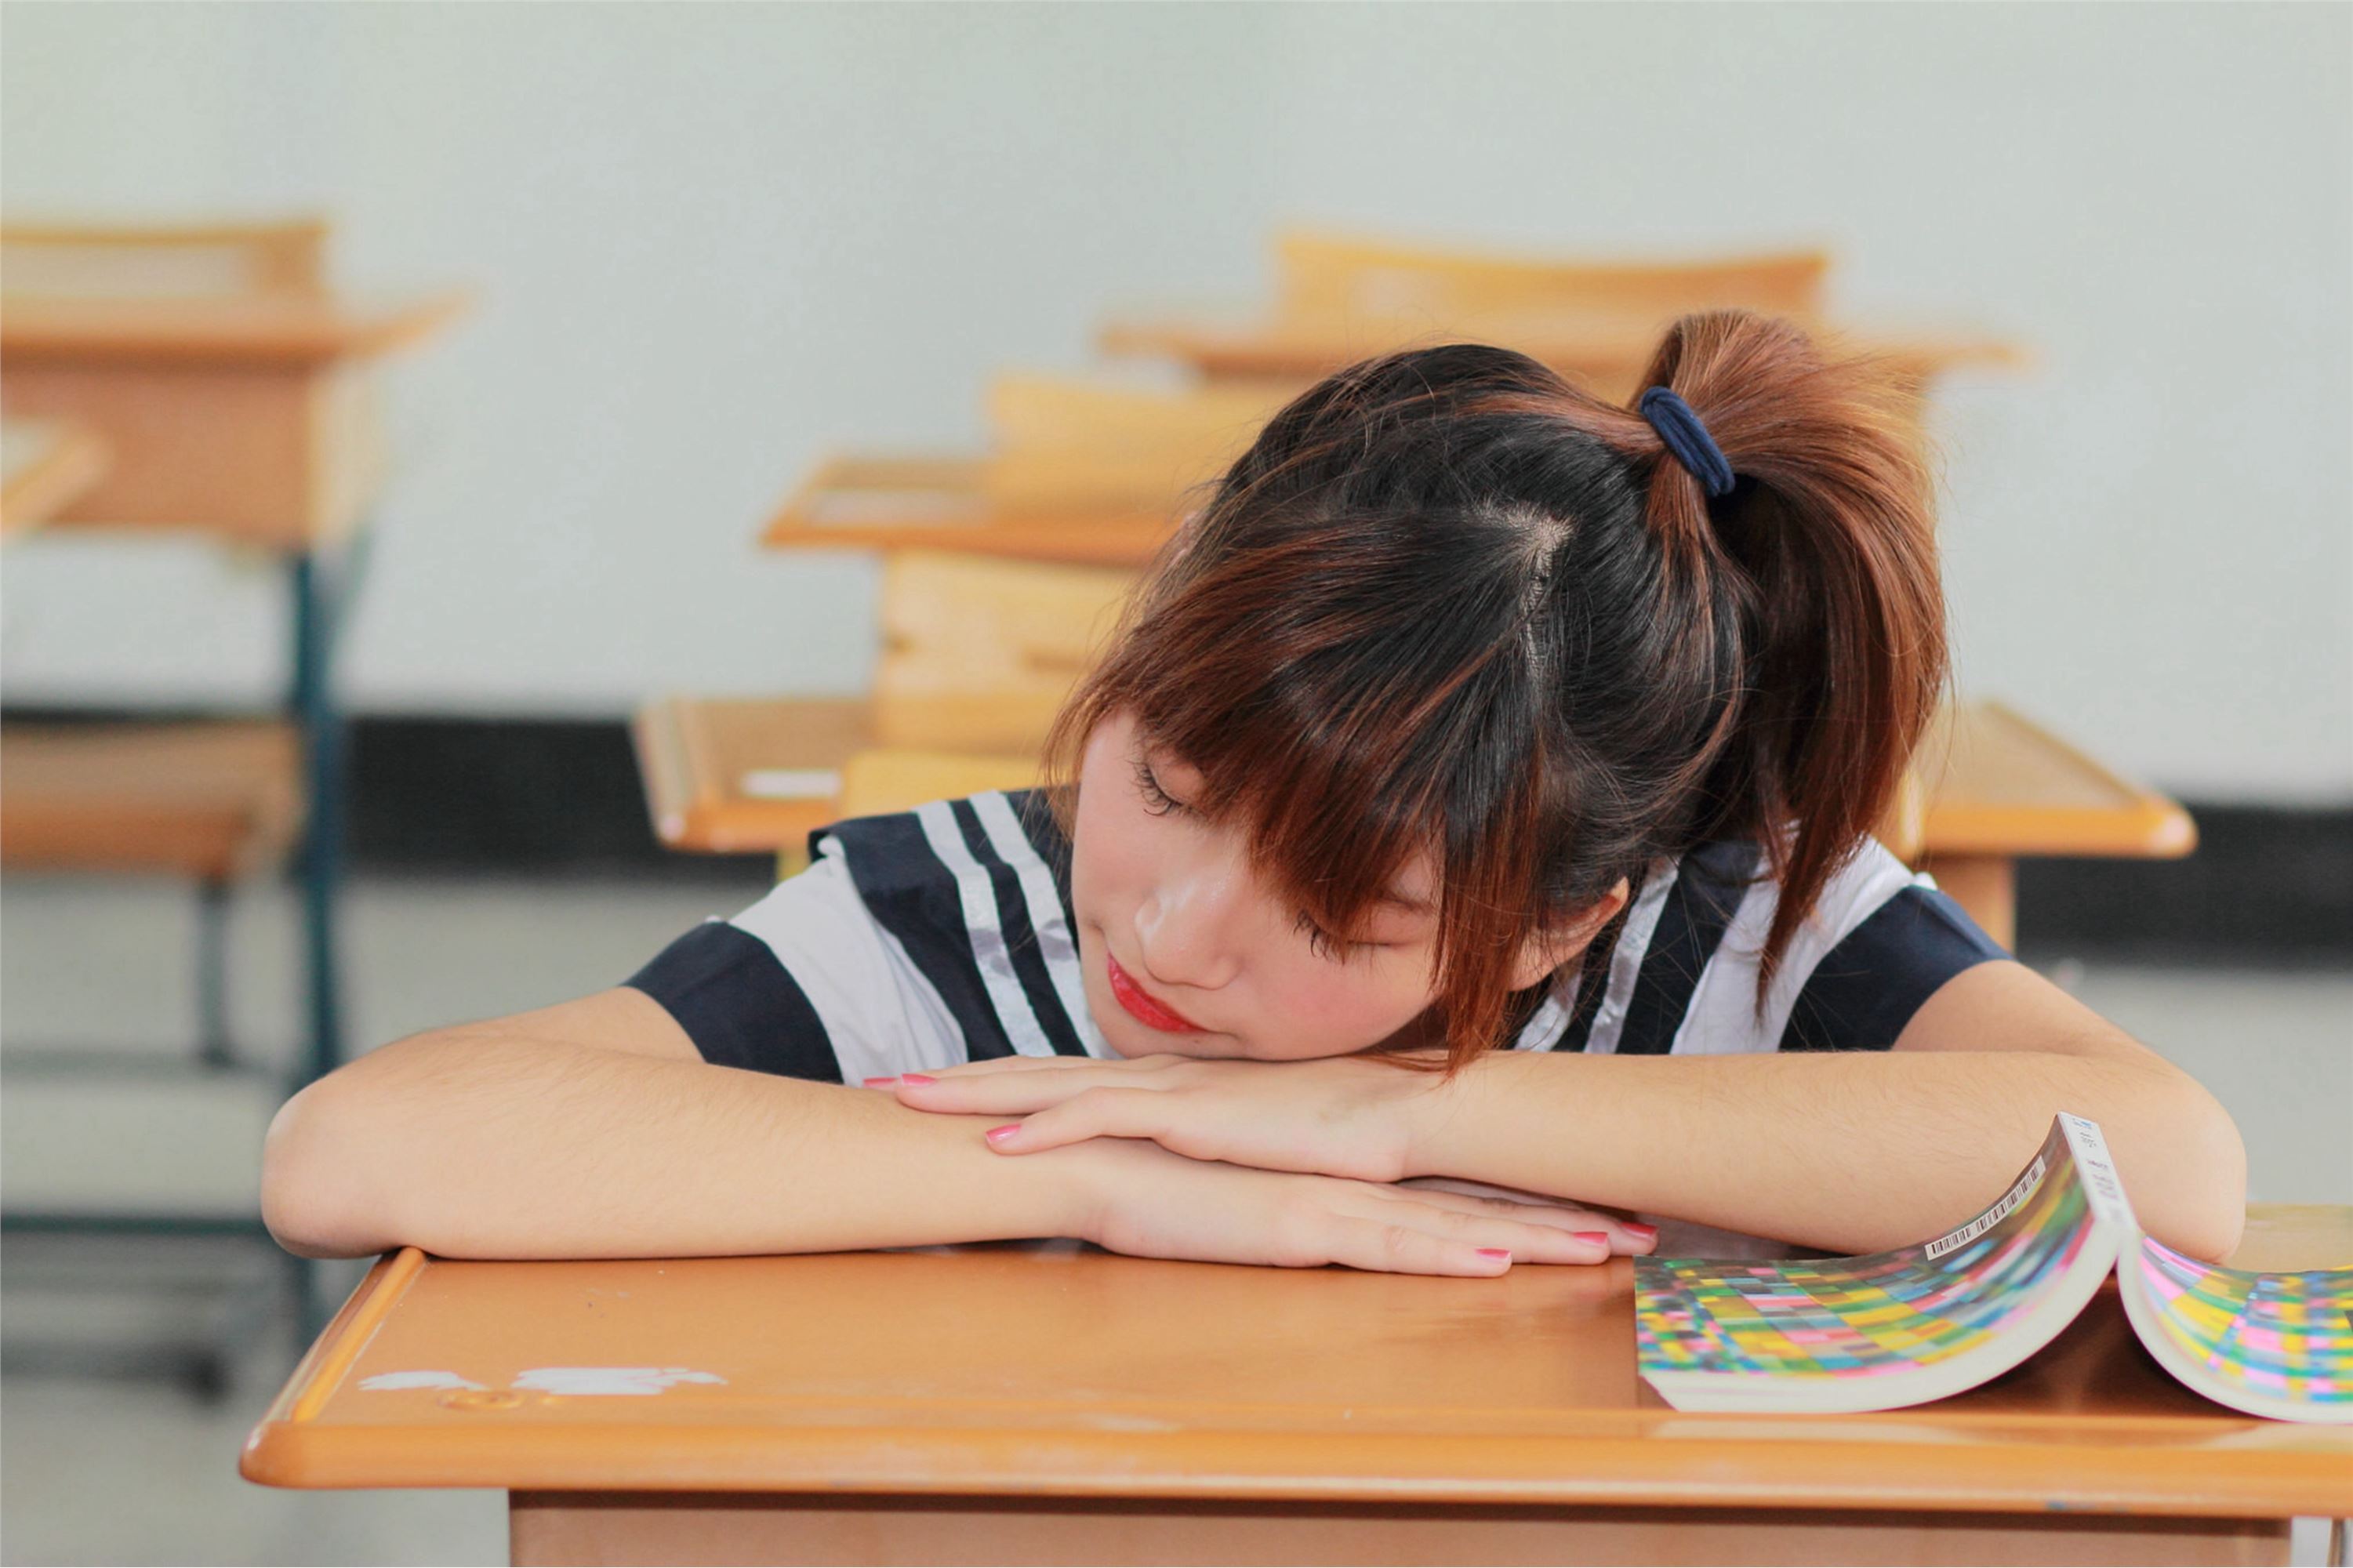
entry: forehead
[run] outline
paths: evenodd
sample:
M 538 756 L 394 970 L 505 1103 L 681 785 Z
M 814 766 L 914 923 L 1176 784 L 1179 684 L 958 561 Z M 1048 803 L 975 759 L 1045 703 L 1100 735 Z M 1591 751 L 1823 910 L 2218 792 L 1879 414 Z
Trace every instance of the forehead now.
M 1378 905 L 1415 916 L 1436 913 L 1437 860 L 1428 848 L 1416 848 L 1405 854 L 1382 890 L 1372 900 Z M 1204 781 L 1198 766 L 1127 716 L 1122 714 L 1117 734 L 1143 750 L 1162 784 L 1176 785 L 1180 790 L 1197 790 Z

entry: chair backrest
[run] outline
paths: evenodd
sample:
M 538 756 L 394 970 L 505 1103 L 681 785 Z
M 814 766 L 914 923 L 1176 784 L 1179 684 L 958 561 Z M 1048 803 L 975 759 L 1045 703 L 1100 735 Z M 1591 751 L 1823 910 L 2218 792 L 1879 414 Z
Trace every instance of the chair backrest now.
M 1819 314 L 1830 255 L 1817 249 L 1671 260 L 1547 259 L 1388 243 L 1296 230 L 1277 237 L 1279 310 L 1287 317 L 1315 320 L 1359 316 L 1427 316 L 1440 320 L 1554 308 L 1663 318 L 1694 310 L 1733 306 L 1797 315 Z
M 1011 512 L 1046 514 L 1121 510 L 1180 510 L 1189 495 L 1217 479 L 1292 394 L 1288 386 L 1220 384 L 1168 390 L 1125 386 L 1106 381 L 1031 374 L 998 375 L 990 384 L 987 405 L 996 448 L 985 468 L 982 486 L 994 505 Z
M 1067 693 L 1097 655 L 1136 575 L 1125 571 L 906 550 L 888 557 L 881 605 L 884 646 L 872 685 L 875 736 L 883 746 L 897 749 L 1033 755 Z
M 277 222 L 188 226 L 0 223 L 0 289 L 10 295 L 73 298 L 195 299 L 269 296 L 314 298 L 325 293 L 324 250 L 329 226 L 322 219 L 307 218 Z
M 964 661 L 976 670 L 1012 668 L 1073 672 L 1088 667 L 1136 576 L 1118 569 L 1042 563 L 910 550 L 893 553 L 885 563 L 881 616 L 886 647 L 924 649 Z

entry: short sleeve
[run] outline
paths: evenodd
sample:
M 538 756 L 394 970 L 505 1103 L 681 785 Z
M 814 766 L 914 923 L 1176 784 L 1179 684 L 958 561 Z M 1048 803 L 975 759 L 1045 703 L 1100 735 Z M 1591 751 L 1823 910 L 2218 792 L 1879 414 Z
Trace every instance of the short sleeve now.
M 1949 979 L 1978 963 L 2010 957 L 1949 896 L 1922 880 L 1896 890 L 1816 962 L 1795 997 L 1778 1047 L 1783 1050 L 1889 1049 L 1917 1009 Z
M 1644 978 L 1662 967 L 1671 1000 L 1679 976 L 1697 973 L 1687 1005 L 1673 1009 L 1672 1054 L 1695 1055 L 1888 1048 L 1916 1009 L 1947 981 L 1969 966 L 2010 956 L 1924 874 L 1915 873 L 1877 841 L 1867 839 L 1830 876 L 1808 916 L 1796 927 L 1758 1007 L 1758 974 L 1780 890 L 1778 883 L 1758 874 L 1753 846 L 1746 861 L 1711 851 L 1686 858 L 1644 960 Z M 1734 908 L 1711 948 L 1674 941 L 1677 931 L 1702 922 L 1677 915 L 1683 900 L 1704 911 Z
M 826 857 L 730 920 L 711 919 L 681 935 L 624 983 L 650 996 L 673 1016 L 708 1063 L 839 1084 L 965 1060 L 961 1033 L 893 940 L 874 924 L 839 858 Z

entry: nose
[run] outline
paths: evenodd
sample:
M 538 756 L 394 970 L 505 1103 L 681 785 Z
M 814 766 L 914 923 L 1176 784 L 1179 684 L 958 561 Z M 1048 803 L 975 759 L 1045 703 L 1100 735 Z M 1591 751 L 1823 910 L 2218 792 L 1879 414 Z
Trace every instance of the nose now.
M 1239 923 L 1243 889 L 1237 868 L 1212 863 L 1187 868 L 1167 877 L 1136 910 L 1135 923 L 1139 956 L 1148 978 L 1167 985 L 1215 990 L 1232 980 L 1239 968 Z

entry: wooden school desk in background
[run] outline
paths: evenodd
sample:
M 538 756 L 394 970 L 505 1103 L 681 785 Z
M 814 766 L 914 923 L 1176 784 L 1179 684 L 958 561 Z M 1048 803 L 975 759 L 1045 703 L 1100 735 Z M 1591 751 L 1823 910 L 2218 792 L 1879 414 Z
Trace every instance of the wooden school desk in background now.
M 874 733 L 871 705 L 862 700 L 727 700 L 677 696 L 649 703 L 635 718 L 637 752 L 656 835 L 672 848 L 699 853 L 781 852 L 783 876 L 800 868 L 799 848 L 808 831 L 846 816 L 906 808 L 923 800 L 1033 783 L 1035 761 L 1001 752 L 955 753 L 902 735 L 887 743 Z M 1999 942 L 2016 946 L 2015 863 L 2026 856 L 2178 858 L 2195 847 L 2195 826 L 2179 805 L 2119 776 L 1997 701 L 1957 703 L 1931 728 L 1907 784 L 1908 809 L 1900 809 L 1881 835 L 1905 862 L 1927 870 Z M 842 792 L 843 769 L 861 756 L 867 786 L 849 799 Z
M 364 514 L 385 477 L 372 374 L 383 355 L 423 342 L 458 315 L 465 300 L 454 292 L 385 305 L 337 297 L 325 279 L 326 223 L 308 218 L 278 223 L 154 226 L 9 224 L 0 229 L 7 272 L 0 303 L 0 391 L 11 416 L 73 421 L 94 431 L 111 455 L 105 473 L 47 522 L 52 533 L 72 527 L 195 535 L 276 552 L 288 571 L 292 667 L 283 720 L 238 721 L 280 726 L 285 747 L 248 750 L 256 759 L 297 750 L 303 770 L 293 782 L 308 809 L 305 928 L 311 983 L 305 1078 L 329 1070 L 341 1059 L 341 1020 L 334 983 L 334 890 L 339 873 L 342 718 L 330 668 L 337 630 L 364 564 Z M 49 732 L 37 737 L 51 755 L 39 778 L 67 790 L 21 789 L 8 799 L 12 839 L 55 816 L 58 831 L 40 830 L 45 869 L 70 867 L 71 824 L 88 817 L 66 763 L 80 737 Z M 90 756 L 92 790 L 123 760 L 116 745 Z M 100 865 L 119 869 L 121 858 L 94 845 Z
M 515 1563 L 649 1562 L 818 1563 L 2286 1563 L 2290 1519 L 2353 1513 L 2353 1430 L 2270 1422 L 2203 1401 L 2147 1363 L 2109 1285 L 2076 1325 L 2018 1371 L 1970 1393 L 1912 1409 L 1857 1415 L 1693 1415 L 1669 1409 L 1636 1377 L 1631 1264 L 1519 1268 L 1497 1280 L 1212 1265 L 1122 1257 L 1068 1239 L 761 1258 L 530 1263 L 445 1262 L 407 1248 L 380 1260 L 250 1435 L 239 1468 L 254 1482 L 303 1488 L 478 1487 L 507 1489 Z M 2254 1208 L 2238 1266 L 2287 1269 L 2353 1263 L 2353 1209 Z
M 11 223 L 0 227 L 0 392 L 11 417 L 69 422 L 93 432 L 110 459 L 103 471 L 44 521 L 45 534 L 101 530 L 121 538 L 189 536 L 275 557 L 287 577 L 290 671 L 280 710 L 182 722 L 11 724 L 0 752 L 0 836 L 9 870 L 159 874 L 187 878 L 197 889 L 198 1049 L 179 1062 L 147 1052 L 11 1050 L 11 1072 L 252 1074 L 282 1097 L 343 1058 L 337 928 L 343 789 L 343 720 L 332 674 L 332 651 L 365 563 L 366 517 L 386 472 L 374 401 L 374 373 L 385 354 L 418 344 L 455 318 L 464 300 L 456 292 L 391 303 L 356 300 L 331 290 L 325 273 L 326 223 L 308 218 L 281 223 L 119 226 Z M 306 987 L 302 1049 L 287 1072 L 240 1058 L 229 1041 L 225 1003 L 227 898 L 232 880 L 274 868 L 291 852 L 300 856 Z M 236 1211 L 85 1212 L 12 1191 L 8 1231 L 267 1237 L 249 1193 Z M 195 1373 L 200 1386 L 218 1386 L 219 1361 L 207 1358 Z
M 923 550 L 1101 566 L 1140 567 L 1165 543 L 1187 500 L 1222 471 L 1298 387 L 1146 389 L 1103 378 L 1006 373 L 992 379 L 986 398 L 989 447 L 978 455 L 836 453 L 821 458 L 770 519 L 761 542 L 773 548 Z
M 1668 321 L 1692 310 L 1736 306 L 1792 318 L 1821 339 L 1883 356 L 1917 384 L 1961 364 L 2014 368 L 2028 362 L 2022 347 L 1972 330 L 1883 328 L 1852 324 L 1826 313 L 1822 286 L 1831 258 L 1820 250 L 1651 261 L 1528 258 L 1302 232 L 1279 237 L 1275 245 L 1276 299 L 1271 309 L 1255 316 L 1122 316 L 1105 323 L 1097 342 L 1107 354 L 1174 360 L 1215 381 L 1308 381 L 1361 358 L 1405 346 L 1455 341 L 1492 342 L 1520 350 L 1613 402 L 1630 399 Z
M 884 643 L 869 700 L 662 700 L 643 707 L 634 719 L 633 737 L 657 835 L 670 846 L 705 852 L 779 851 L 781 875 L 798 869 L 807 832 L 845 816 L 900 806 L 906 789 L 934 779 L 947 795 L 1027 784 L 1034 765 L 1004 761 L 1006 753 L 1035 754 L 1038 741 L 1110 624 L 1133 578 L 1122 570 L 908 550 L 885 557 L 880 616 Z

